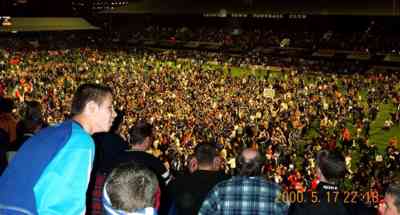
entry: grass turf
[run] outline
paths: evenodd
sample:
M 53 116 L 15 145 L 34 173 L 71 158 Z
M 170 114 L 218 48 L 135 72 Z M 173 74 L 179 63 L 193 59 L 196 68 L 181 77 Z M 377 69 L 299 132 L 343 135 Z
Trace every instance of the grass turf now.
M 370 132 L 369 143 L 376 145 L 378 149 L 378 153 L 383 154 L 390 139 L 394 137 L 400 140 L 400 125 L 396 125 L 389 130 L 382 130 L 383 126 L 386 120 L 390 119 L 390 113 L 395 111 L 396 107 L 390 101 L 386 104 L 383 103 L 379 105 L 379 112 L 376 119 L 370 123 Z M 254 75 L 258 78 L 264 77 L 268 73 L 264 70 L 253 70 L 249 68 L 239 67 L 231 67 L 230 74 L 235 77 L 241 77 Z M 217 64 L 204 64 L 203 67 L 204 70 L 213 69 L 223 69 L 225 74 L 229 73 L 228 72 L 228 68 Z M 269 74 L 269 79 L 284 79 L 285 77 L 284 73 L 277 71 L 271 71 Z M 317 129 L 310 129 L 307 135 L 307 139 L 311 139 L 311 138 L 319 135 Z M 348 123 L 347 125 L 351 133 L 352 137 L 356 137 L 356 131 L 355 127 L 352 123 Z M 362 97 L 362 101 L 366 101 L 367 93 L 367 89 L 364 89 L 359 93 Z M 311 77 L 316 75 L 306 75 L 307 83 Z M 358 161 L 358 157 L 356 154 L 354 157 L 354 161 Z M 339 88 L 343 88 L 340 82 L 336 84 L 338 84 Z M 400 90 L 400 82 L 396 88 Z
M 400 125 L 396 125 L 389 130 L 382 130 L 383 126 L 386 120 L 390 119 L 390 113 L 394 112 L 396 108 L 393 103 L 389 102 L 386 104 L 383 103 L 379 105 L 379 112 L 377 118 L 373 121 L 371 123 L 369 142 L 370 144 L 374 144 L 378 147 L 378 151 L 381 155 L 383 153 L 390 139 L 394 137 L 400 140 Z M 257 77 L 261 77 L 267 73 L 261 70 L 254 72 L 246 68 L 240 68 L 236 67 L 231 69 L 231 74 L 236 77 L 251 75 L 256 75 Z M 285 78 L 280 72 L 270 72 L 270 78 L 275 79 Z M 353 138 L 356 134 L 355 125 L 349 124 L 348 125 L 350 128 L 351 133 Z M 312 137 L 319 135 L 315 129 L 311 129 L 307 136 Z M 363 101 L 366 101 L 367 93 L 367 89 L 363 89 L 360 93 L 362 97 Z M 339 89 L 341 85 L 339 82 Z M 400 83 L 398 87 L 400 88 Z

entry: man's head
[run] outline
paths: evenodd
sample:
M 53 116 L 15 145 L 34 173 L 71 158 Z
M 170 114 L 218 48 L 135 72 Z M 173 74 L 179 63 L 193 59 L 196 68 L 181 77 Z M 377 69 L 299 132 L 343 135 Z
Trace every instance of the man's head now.
M 218 150 L 214 144 L 210 143 L 203 143 L 196 146 L 193 159 L 191 160 L 189 168 L 191 172 L 193 172 L 197 170 L 204 170 L 219 171 L 221 166 L 221 159 L 219 159 Z
M 317 173 L 319 174 L 321 181 L 323 181 L 331 183 L 336 183 L 336 182 L 344 177 L 346 172 L 346 166 L 344 157 L 340 154 L 341 153 L 325 150 L 320 150 L 322 151 L 318 152 L 316 161 L 317 163 Z
M 150 124 L 146 122 L 140 122 L 135 126 L 130 128 L 129 131 L 129 137 L 128 141 L 131 146 L 137 149 L 146 150 L 151 146 L 153 137 L 153 126 Z
M 104 191 L 105 191 L 104 198 L 104 202 L 106 210 L 121 210 L 127 212 L 133 212 L 139 209 L 154 207 L 155 197 L 158 187 L 158 183 L 156 175 L 153 172 L 143 165 L 135 162 L 130 162 L 128 163 L 122 164 L 113 170 L 106 180 Z
M 39 102 L 35 101 L 29 101 L 27 102 L 26 103 L 26 108 L 23 120 L 22 119 L 22 124 L 26 132 L 35 132 L 39 130 L 43 126 L 42 115 L 42 110 L 41 105 Z
M 71 109 L 71 113 L 72 117 L 81 119 L 77 121 L 85 123 L 90 129 L 89 133 L 104 132 L 109 130 L 116 115 L 113 106 L 112 90 L 108 87 L 96 84 L 84 84 L 79 87 L 74 95 L 72 102 Z
M 37 101 L 28 101 L 24 104 L 26 104 L 26 107 L 24 117 L 25 120 L 29 120 L 38 121 L 42 119 L 42 109 L 41 104 Z
M 390 185 L 385 195 L 384 203 L 383 207 L 380 208 L 380 211 L 382 215 L 400 215 L 400 184 L 392 184 L 394 185 Z
M 0 97 L 0 113 L 2 112 L 7 113 L 11 113 L 14 107 L 14 101 L 10 98 L 6 98 Z
M 246 149 L 244 149 L 237 159 L 237 166 L 238 174 L 241 176 L 257 176 L 261 175 L 264 164 L 264 160 L 263 158 L 257 150 L 250 148 Z

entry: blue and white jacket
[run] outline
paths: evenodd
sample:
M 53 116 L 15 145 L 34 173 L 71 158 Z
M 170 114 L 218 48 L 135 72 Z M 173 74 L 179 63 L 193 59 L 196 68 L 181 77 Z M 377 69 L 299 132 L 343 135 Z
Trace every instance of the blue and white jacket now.
M 94 144 L 90 135 L 78 124 L 72 120 L 68 120 L 58 125 L 44 129 L 37 134 L 26 141 L 17 153 L 3 174 L 0 178 L 0 214 L 13 215 L 49 214 L 76 215 L 85 213 L 86 194 L 94 157 Z

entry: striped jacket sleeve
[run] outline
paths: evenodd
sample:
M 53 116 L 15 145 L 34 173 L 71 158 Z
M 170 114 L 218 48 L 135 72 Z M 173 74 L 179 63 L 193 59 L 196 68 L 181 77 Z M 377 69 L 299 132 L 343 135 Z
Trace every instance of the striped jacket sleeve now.
M 94 147 L 93 140 L 86 134 L 72 136 L 72 137 L 62 150 L 59 151 L 55 157 L 49 164 L 35 186 L 34 191 L 37 209 L 39 214 L 53 214 L 72 215 L 85 214 L 86 192 L 88 186 L 94 155 Z

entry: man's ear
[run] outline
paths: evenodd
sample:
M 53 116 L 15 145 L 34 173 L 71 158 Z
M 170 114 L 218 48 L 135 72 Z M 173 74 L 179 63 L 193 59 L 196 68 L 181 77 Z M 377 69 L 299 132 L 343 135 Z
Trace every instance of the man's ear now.
M 89 101 L 86 105 L 85 104 L 84 111 L 82 112 L 90 114 L 95 113 L 97 112 L 98 108 L 99 108 L 97 103 L 93 101 Z
M 198 162 L 196 158 L 192 158 L 189 163 L 189 172 L 191 173 L 195 172 L 198 168 Z
M 216 156 L 213 160 L 213 169 L 217 171 L 218 171 L 222 168 L 221 167 L 223 161 L 221 157 L 220 156 Z
M 321 178 L 325 179 L 325 178 L 322 173 L 320 168 L 318 167 L 316 167 L 316 175 L 320 180 Z

